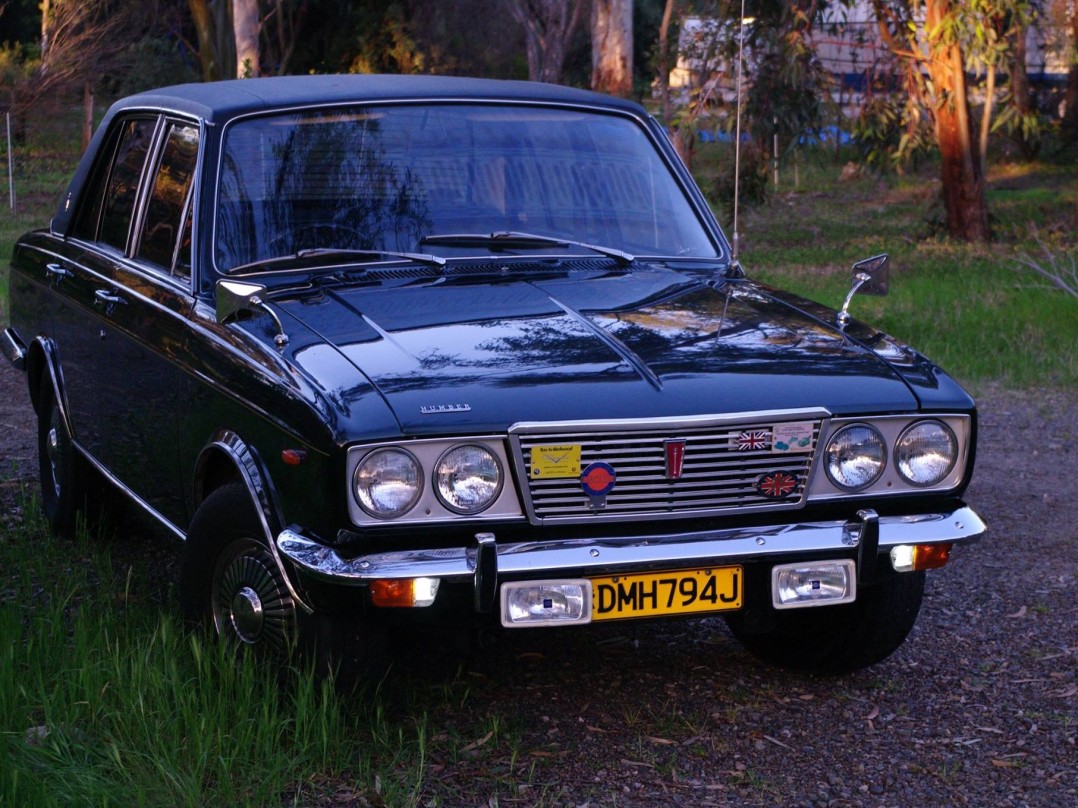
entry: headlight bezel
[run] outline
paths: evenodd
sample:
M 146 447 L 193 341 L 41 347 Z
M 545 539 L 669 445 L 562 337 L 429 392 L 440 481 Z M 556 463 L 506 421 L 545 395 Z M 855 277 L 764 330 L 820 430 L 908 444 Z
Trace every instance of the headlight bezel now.
M 885 415 L 856 417 L 832 416 L 823 426 L 816 464 L 806 498 L 806 502 L 886 496 L 941 494 L 961 489 L 967 475 L 973 432 L 973 415 L 960 413 Z M 831 441 L 847 427 L 855 424 L 870 425 L 882 435 L 888 452 L 888 459 L 883 471 L 871 484 L 856 490 L 845 489 L 833 482 L 826 468 L 828 451 Z M 955 458 L 946 475 L 933 484 L 918 485 L 905 479 L 896 465 L 899 438 L 910 429 L 926 422 L 936 422 L 947 428 L 954 437 Z
M 347 450 L 346 469 L 348 484 L 348 512 L 351 523 L 359 527 L 386 527 L 399 525 L 443 523 L 457 521 L 516 520 L 524 516 L 516 488 L 511 477 L 505 436 L 479 435 L 456 438 L 425 439 L 390 441 L 352 446 Z M 423 491 L 410 510 L 397 516 L 381 517 L 373 515 L 363 507 L 356 494 L 355 477 L 357 470 L 365 460 L 378 452 L 393 449 L 406 452 L 417 460 L 423 484 Z M 440 458 L 456 447 L 478 446 L 494 457 L 500 471 L 500 483 L 497 493 L 485 508 L 471 513 L 451 510 L 436 492 L 435 469 Z

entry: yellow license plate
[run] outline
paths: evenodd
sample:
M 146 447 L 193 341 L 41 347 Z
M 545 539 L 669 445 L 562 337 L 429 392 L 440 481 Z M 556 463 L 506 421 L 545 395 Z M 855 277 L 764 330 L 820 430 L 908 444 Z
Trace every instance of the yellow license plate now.
M 743 592 L 743 573 L 740 565 L 716 568 L 616 576 L 591 579 L 593 590 L 592 617 L 593 621 L 714 612 L 741 608 Z

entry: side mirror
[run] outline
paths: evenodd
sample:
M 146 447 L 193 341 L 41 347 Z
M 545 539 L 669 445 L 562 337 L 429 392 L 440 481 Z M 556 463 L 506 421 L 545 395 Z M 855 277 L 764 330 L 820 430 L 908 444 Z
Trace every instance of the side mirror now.
M 225 323 L 243 311 L 262 311 L 269 315 L 274 321 L 277 331 L 274 344 L 280 349 L 287 345 L 288 340 L 278 315 L 261 297 L 266 288 L 262 285 L 233 280 L 219 280 L 216 285 L 216 318 L 218 323 Z
M 855 263 L 852 268 L 852 284 L 840 310 L 836 316 L 837 325 L 845 327 L 850 319 L 848 308 L 854 295 L 859 292 L 874 296 L 886 296 L 889 291 L 889 272 L 888 267 L 889 255 L 881 254 Z

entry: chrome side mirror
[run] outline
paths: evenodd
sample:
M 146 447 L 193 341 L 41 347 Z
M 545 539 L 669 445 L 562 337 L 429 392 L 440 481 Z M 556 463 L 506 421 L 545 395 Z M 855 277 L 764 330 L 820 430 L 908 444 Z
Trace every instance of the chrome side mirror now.
M 262 311 L 269 315 L 274 322 L 277 330 L 274 343 L 279 349 L 284 347 L 289 341 L 278 315 L 261 297 L 266 288 L 262 285 L 233 280 L 219 280 L 216 285 L 216 318 L 218 323 L 224 323 L 233 318 L 243 311 Z
M 848 324 L 850 317 L 848 313 L 848 308 L 855 294 L 860 293 L 875 296 L 886 296 L 889 291 L 889 272 L 888 267 L 889 255 L 881 254 L 855 263 L 852 268 L 852 284 L 840 310 L 836 316 L 837 324 L 843 327 Z

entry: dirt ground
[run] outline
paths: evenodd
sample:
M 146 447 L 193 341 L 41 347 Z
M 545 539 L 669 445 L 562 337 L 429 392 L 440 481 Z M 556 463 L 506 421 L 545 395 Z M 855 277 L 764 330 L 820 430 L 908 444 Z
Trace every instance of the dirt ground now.
M 1010 391 L 989 386 L 979 391 L 981 432 L 975 478 L 967 498 L 991 526 L 987 539 L 956 550 L 948 567 L 930 574 L 926 598 L 916 630 L 895 656 L 872 668 L 839 679 L 798 675 L 767 668 L 743 651 L 719 619 L 510 634 L 487 651 L 408 676 L 412 689 L 465 689 L 459 708 L 437 707 L 428 717 L 427 764 L 417 790 L 422 805 L 717 806 L 1038 806 L 1078 804 L 1078 599 L 1078 535 L 1073 507 L 1078 495 L 1078 391 Z M 34 424 L 21 376 L 4 363 L 0 375 L 0 530 L 18 518 L 19 486 L 37 484 Z M 329 780 L 312 783 L 304 805 L 379 805 L 373 788 Z M 461 734 L 475 731 L 478 716 L 503 716 L 507 725 L 459 746 Z

